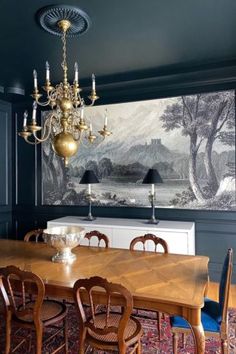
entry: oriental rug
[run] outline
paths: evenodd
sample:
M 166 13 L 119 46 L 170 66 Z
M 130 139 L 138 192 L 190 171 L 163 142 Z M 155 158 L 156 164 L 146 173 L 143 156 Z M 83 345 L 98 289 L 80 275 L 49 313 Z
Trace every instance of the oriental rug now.
M 155 319 L 156 315 L 150 312 L 150 319 L 143 319 L 139 317 L 139 319 L 142 325 L 144 332 L 142 340 L 142 354 L 173 354 L 172 345 L 172 340 L 171 331 L 169 323 L 169 319 L 167 315 L 162 320 L 162 326 L 161 341 L 158 340 L 157 331 L 157 323 Z M 78 327 L 77 316 L 75 308 L 73 305 L 69 305 L 69 313 L 68 317 L 69 331 L 69 354 L 78 354 Z M 230 309 L 229 314 L 229 354 L 236 354 L 236 340 L 235 336 L 236 326 L 236 309 Z M 183 348 L 181 335 L 180 335 L 178 353 L 181 354 L 194 354 L 193 338 L 189 334 L 186 338 L 186 342 Z M 215 338 L 208 338 L 206 341 L 206 354 L 220 354 L 220 342 Z M 4 353 L 4 321 L 2 315 L 0 321 L 0 353 Z M 58 335 L 56 340 L 44 347 L 43 354 L 50 354 L 61 339 Z M 22 347 L 17 350 L 16 354 L 23 354 L 27 353 L 27 347 Z M 106 354 L 106 352 L 100 351 L 96 351 L 95 354 Z M 86 353 L 91 353 L 93 352 L 89 347 Z M 13 336 L 13 347 L 15 341 Z M 34 354 L 33 349 L 31 354 Z M 62 349 L 61 353 L 63 353 Z

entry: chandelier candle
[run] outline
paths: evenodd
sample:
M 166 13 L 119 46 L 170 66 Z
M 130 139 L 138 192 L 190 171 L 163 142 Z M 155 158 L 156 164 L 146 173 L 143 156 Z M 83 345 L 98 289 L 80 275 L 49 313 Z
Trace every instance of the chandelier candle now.
M 27 121 L 28 113 L 26 110 L 24 113 L 23 126 L 24 129 L 27 125 Z
M 46 65 L 46 82 L 50 82 L 50 67 L 48 62 L 47 61 L 45 67 Z
M 79 63 L 75 62 L 74 69 L 75 69 L 75 73 L 74 82 L 77 83 L 78 83 L 78 64 Z
M 107 118 L 108 120 L 107 115 L 107 109 L 105 112 L 104 125 L 106 128 L 107 126 Z
M 63 5 L 56 5 L 41 9 L 38 14 L 39 21 L 43 28 L 49 32 L 55 34 L 60 35 L 62 43 L 62 61 L 63 79 L 60 83 L 53 86 L 50 81 L 50 67 L 47 61 L 45 66 L 46 72 L 46 77 L 45 84 L 42 88 L 45 96 L 45 100 L 42 99 L 43 94 L 39 93 L 38 84 L 37 71 L 33 70 L 33 82 L 34 88 L 32 96 L 34 100 L 32 116 L 32 121 L 28 125 L 24 114 L 23 126 L 23 130 L 18 133 L 27 143 L 35 145 L 43 142 L 47 140 L 51 140 L 52 148 L 57 155 L 63 158 L 66 166 L 68 165 L 69 158 L 76 154 L 83 136 L 88 145 L 93 143 L 96 138 L 92 133 L 92 124 L 89 129 L 84 117 L 84 108 L 88 106 L 93 106 L 98 97 L 96 93 L 96 86 L 95 75 L 92 73 L 92 83 L 91 92 L 88 97 L 90 101 L 87 105 L 81 95 L 82 90 L 79 86 L 79 74 L 78 63 L 75 61 L 74 70 L 74 79 L 73 84 L 69 83 L 68 76 L 67 53 L 67 44 L 66 40 L 68 34 L 81 34 L 87 28 L 81 28 L 81 24 L 88 25 L 88 16 L 81 10 L 74 7 Z M 43 126 L 37 125 L 36 118 L 37 106 L 49 107 L 50 111 L 46 114 Z M 107 128 L 107 117 L 104 123 L 104 127 L 98 132 L 104 138 L 112 134 Z M 52 18 L 56 17 L 56 21 L 51 21 Z M 41 135 L 37 136 L 39 131 L 41 131 Z M 63 15 L 65 19 L 61 19 Z M 46 20 L 50 17 L 50 21 Z
M 34 90 L 37 91 L 37 72 L 35 69 L 33 72 L 34 86 Z
M 36 124 L 36 114 L 37 106 L 36 102 L 33 103 L 33 107 L 32 120 L 33 124 Z

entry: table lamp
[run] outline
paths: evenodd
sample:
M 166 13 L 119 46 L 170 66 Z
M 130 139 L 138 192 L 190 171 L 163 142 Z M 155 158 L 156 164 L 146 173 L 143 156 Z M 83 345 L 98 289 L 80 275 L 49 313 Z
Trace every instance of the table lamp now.
M 92 203 L 91 190 L 91 184 L 99 183 L 99 181 L 93 171 L 94 170 L 86 170 L 83 175 L 79 183 L 82 184 L 87 184 L 88 186 L 88 195 L 87 195 L 89 203 L 89 212 L 87 217 L 86 220 L 91 221 L 95 219 L 92 215 L 91 210 Z
M 159 173 L 156 169 L 149 169 L 145 177 L 144 178 L 142 183 L 145 184 L 151 184 L 151 192 L 149 196 L 150 202 L 151 202 L 152 212 L 152 216 L 150 220 L 148 220 L 148 223 L 155 224 L 157 224 L 159 221 L 156 219 L 155 214 L 155 203 L 154 205 L 155 199 L 155 184 L 158 183 L 163 183 L 163 181 Z

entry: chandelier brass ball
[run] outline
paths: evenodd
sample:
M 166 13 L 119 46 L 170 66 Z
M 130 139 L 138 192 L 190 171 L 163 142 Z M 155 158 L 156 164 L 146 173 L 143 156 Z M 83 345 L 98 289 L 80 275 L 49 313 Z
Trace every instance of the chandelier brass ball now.
M 68 158 L 73 156 L 74 155 L 75 155 L 78 150 L 78 143 L 76 142 L 71 134 L 67 132 L 61 132 L 54 137 L 52 144 L 53 149 L 57 155 L 58 155 L 64 158 Z
M 73 104 L 71 100 L 67 98 L 62 98 L 60 101 L 59 106 L 60 104 L 60 109 L 64 112 L 70 111 L 73 107 Z

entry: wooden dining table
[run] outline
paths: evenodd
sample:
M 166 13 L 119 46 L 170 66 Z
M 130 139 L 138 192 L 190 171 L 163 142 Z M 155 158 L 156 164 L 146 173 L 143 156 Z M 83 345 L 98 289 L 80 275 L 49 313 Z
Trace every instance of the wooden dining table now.
M 201 320 L 201 309 L 204 304 L 204 295 L 208 281 L 208 257 L 202 256 L 193 256 L 137 251 L 122 249 L 79 246 L 72 251 L 78 258 L 71 264 L 52 263 L 51 258 L 56 253 L 54 249 L 43 243 L 37 243 L 0 239 L 0 267 L 11 265 L 17 266 L 24 270 L 32 271 L 43 279 L 46 291 L 46 295 L 70 300 L 73 299 L 73 286 L 75 281 L 80 278 L 88 278 L 95 275 L 106 278 L 112 282 L 121 283 L 132 293 L 135 308 L 160 311 L 165 313 L 182 316 L 190 323 L 195 341 L 196 353 L 203 354 L 205 350 L 205 338 Z M 98 300 L 102 299 L 101 293 Z

